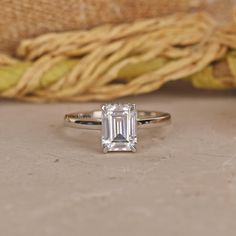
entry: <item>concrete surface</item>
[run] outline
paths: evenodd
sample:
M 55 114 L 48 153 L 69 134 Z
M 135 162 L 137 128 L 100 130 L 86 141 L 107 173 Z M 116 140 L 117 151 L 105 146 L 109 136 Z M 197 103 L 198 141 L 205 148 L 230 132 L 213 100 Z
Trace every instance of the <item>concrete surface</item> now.
M 62 121 L 64 113 L 73 111 L 97 108 L 99 103 L 79 104 L 56 104 L 38 105 L 0 101 L 0 236 L 7 236 L 55 236 L 93 235 L 110 236 L 176 235 L 187 236 L 204 235 L 211 236 L 236 236 L 236 93 L 232 92 L 219 93 L 190 90 L 182 87 L 176 89 L 169 87 L 158 93 L 137 97 L 120 99 L 124 102 L 135 102 L 140 109 L 156 109 L 171 112 L 173 119 L 172 126 L 164 129 L 153 129 L 140 134 L 138 150 L 137 154 L 102 154 L 100 148 L 99 132 L 63 128 Z

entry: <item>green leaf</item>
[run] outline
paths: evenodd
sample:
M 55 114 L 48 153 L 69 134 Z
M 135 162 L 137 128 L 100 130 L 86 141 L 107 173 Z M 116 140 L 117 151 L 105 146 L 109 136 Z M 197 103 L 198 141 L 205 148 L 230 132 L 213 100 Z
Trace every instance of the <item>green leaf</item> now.
M 219 79 L 215 78 L 213 75 L 213 70 L 212 66 L 208 66 L 200 72 L 197 73 L 191 76 L 190 78 L 194 87 L 204 89 L 211 89 L 220 90 L 229 89 L 233 87 L 226 84 L 225 84 Z
M 141 62 L 133 64 L 129 64 L 125 66 L 119 71 L 118 76 L 119 78 L 130 79 L 137 77 L 150 72 L 157 70 L 167 63 L 168 60 L 164 58 L 158 58 L 156 59 L 150 60 L 145 62 Z
M 32 63 L 18 63 L 8 66 L 0 66 L 0 92 L 5 91 L 16 85 L 19 80 L 23 75 L 27 69 L 28 69 L 31 64 Z

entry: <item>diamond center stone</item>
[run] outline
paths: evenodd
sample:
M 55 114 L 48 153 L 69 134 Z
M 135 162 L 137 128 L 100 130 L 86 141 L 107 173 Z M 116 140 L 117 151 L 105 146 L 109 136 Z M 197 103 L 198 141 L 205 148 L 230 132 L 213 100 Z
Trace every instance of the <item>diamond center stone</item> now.
M 135 152 L 136 150 L 137 138 L 136 134 L 137 124 L 136 125 L 137 113 L 134 104 L 106 104 L 102 106 L 102 143 L 104 152 L 115 151 L 131 151 Z

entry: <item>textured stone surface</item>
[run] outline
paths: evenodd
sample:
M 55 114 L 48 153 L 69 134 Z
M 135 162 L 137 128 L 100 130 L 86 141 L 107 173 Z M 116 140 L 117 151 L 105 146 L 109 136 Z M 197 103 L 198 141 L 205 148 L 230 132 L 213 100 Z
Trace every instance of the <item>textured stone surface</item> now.
M 114 153 L 102 154 L 100 147 L 100 132 L 63 128 L 62 121 L 64 113 L 79 110 L 98 108 L 98 104 L 56 104 L 40 105 L 0 102 L 0 235 L 8 236 L 77 235 L 126 235 L 130 236 L 157 235 L 165 236 L 170 235 L 193 236 L 197 235 L 234 236 L 236 231 L 236 100 L 235 93 L 213 93 L 166 88 L 159 93 L 140 97 L 122 99 L 121 101 L 135 103 L 141 109 L 156 109 L 172 112 L 173 122 L 170 129 L 143 131 L 140 135 L 138 153 Z

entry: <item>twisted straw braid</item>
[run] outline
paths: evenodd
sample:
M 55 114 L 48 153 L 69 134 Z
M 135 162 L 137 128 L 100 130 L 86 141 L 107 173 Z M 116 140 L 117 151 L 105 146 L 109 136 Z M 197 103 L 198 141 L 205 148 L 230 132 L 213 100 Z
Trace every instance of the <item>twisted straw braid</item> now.
M 124 96 L 146 93 L 159 89 L 165 82 L 186 78 L 191 79 L 195 86 L 206 88 L 224 89 L 236 87 L 236 69 L 234 65 L 236 57 L 233 51 L 236 47 L 236 29 L 234 25 L 218 26 L 210 16 L 204 13 L 195 14 L 178 14 L 167 17 L 143 20 L 125 24 L 100 26 L 90 30 L 85 30 L 56 34 L 49 34 L 33 39 L 23 41 L 17 50 L 17 55 L 21 60 L 10 58 L 4 55 L 0 55 L 0 89 L 0 97 L 38 102 L 43 101 L 73 101 L 106 100 Z M 217 79 L 214 74 L 214 70 L 217 64 L 226 62 L 229 75 Z M 15 76 L 11 76 L 9 72 L 15 72 Z

